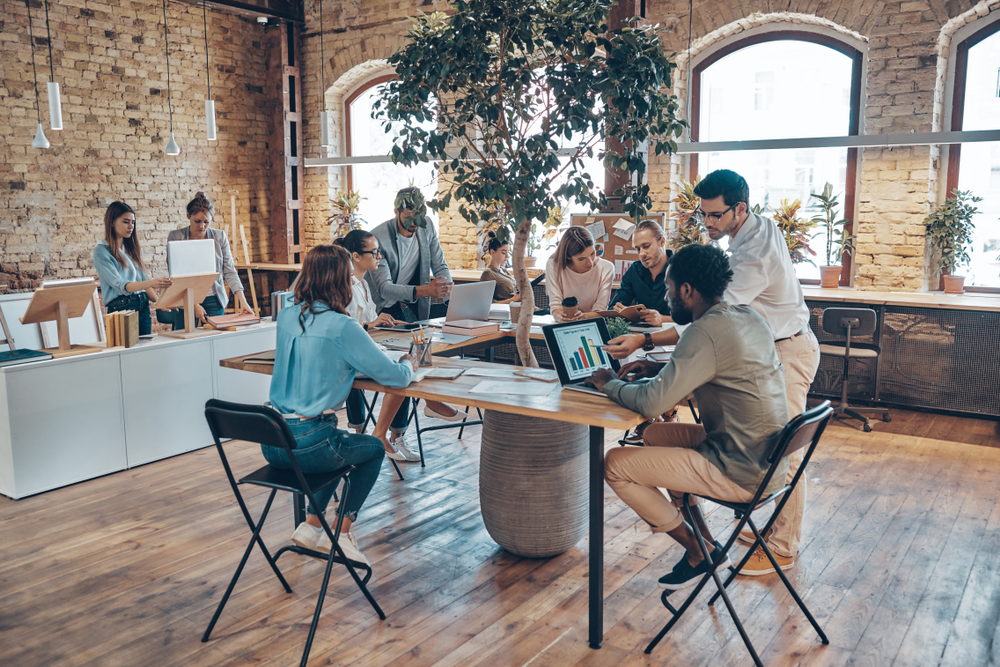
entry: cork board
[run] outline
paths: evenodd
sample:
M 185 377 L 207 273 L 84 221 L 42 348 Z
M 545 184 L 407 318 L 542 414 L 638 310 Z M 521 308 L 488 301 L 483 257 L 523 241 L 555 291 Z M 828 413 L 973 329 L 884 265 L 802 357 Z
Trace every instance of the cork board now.
M 632 224 L 632 219 L 626 214 L 598 214 L 594 215 L 578 214 L 572 214 L 570 224 L 588 227 L 595 239 L 598 255 L 613 263 L 615 268 L 613 281 L 619 282 L 631 263 L 637 260 L 637 251 L 633 248 L 631 236 L 634 229 L 626 231 L 614 228 L 616 224 L 620 222 Z M 649 213 L 644 219 L 650 219 L 655 221 L 665 228 L 665 213 Z M 600 234 L 602 227 L 604 231 Z

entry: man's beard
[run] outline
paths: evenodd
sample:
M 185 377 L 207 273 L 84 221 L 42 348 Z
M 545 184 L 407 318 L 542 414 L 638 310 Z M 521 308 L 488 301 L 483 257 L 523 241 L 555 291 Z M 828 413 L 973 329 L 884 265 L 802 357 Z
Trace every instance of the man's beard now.
M 693 312 L 685 307 L 682 302 L 667 298 L 670 309 L 670 316 L 675 323 L 681 325 L 686 325 L 693 322 Z

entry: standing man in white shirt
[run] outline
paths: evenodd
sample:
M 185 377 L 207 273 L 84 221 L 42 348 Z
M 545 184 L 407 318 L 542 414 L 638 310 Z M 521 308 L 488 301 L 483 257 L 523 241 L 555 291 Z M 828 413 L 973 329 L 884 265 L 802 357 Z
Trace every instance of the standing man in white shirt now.
M 819 365 L 819 344 L 810 327 L 810 315 L 782 233 L 773 220 L 753 213 L 749 207 L 749 187 L 744 178 L 731 170 L 716 170 L 699 182 L 694 191 L 700 198 L 700 208 L 694 215 L 701 215 L 711 240 L 729 236 L 730 263 L 734 276 L 724 294 L 724 301 L 733 304 L 748 304 L 761 315 L 771 329 L 778 357 L 784 369 L 789 419 L 805 411 L 807 394 Z M 806 478 L 803 476 L 766 539 L 782 569 L 791 569 L 798 552 L 806 497 Z M 675 345 L 678 333 L 672 329 L 664 332 L 625 336 L 614 339 L 607 349 L 614 358 L 623 358 L 641 347 L 651 349 L 656 345 Z M 740 573 L 755 576 L 773 572 L 773 567 L 759 548 Z M 789 480 L 799 468 L 803 454 L 801 450 L 791 456 L 788 476 Z

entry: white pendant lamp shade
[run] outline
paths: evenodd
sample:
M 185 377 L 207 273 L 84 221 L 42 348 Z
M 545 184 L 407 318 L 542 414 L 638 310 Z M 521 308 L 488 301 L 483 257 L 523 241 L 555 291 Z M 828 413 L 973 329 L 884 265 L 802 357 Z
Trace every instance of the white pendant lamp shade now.
M 170 134 L 170 139 L 165 149 L 166 154 L 171 156 L 180 155 L 180 148 L 176 142 L 172 130 Z
M 61 108 L 60 86 L 58 82 L 50 81 L 47 84 L 49 102 L 50 122 L 51 129 L 56 130 L 63 130 L 63 124 Z
M 214 141 L 217 139 L 216 124 L 214 100 L 205 100 L 206 124 L 207 139 L 210 141 Z
M 320 112 L 319 116 L 320 130 L 320 146 L 326 147 L 330 145 L 328 112 L 324 110 Z
M 32 142 L 32 147 L 38 149 L 48 149 L 51 145 L 44 134 L 42 124 L 38 122 L 36 134 Z

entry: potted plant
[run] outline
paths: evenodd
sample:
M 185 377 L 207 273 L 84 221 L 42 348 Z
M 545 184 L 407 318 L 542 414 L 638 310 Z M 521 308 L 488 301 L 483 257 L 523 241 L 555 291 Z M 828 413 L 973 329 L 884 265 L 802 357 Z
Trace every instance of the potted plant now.
M 813 209 L 818 211 L 817 215 L 812 218 L 812 222 L 825 227 L 826 235 L 826 264 L 820 267 L 821 275 L 821 288 L 836 288 L 839 284 L 839 278 L 842 271 L 841 257 L 845 251 L 854 251 L 853 245 L 854 235 L 849 235 L 847 227 L 848 219 L 838 219 L 838 199 L 833 195 L 832 184 L 827 181 L 821 194 L 811 193 L 809 198 L 816 199 L 817 203 L 812 205 Z
M 973 218 L 979 211 L 973 204 L 982 201 L 982 197 L 972 196 L 971 191 L 961 191 L 956 188 L 943 204 L 924 219 L 932 250 L 936 250 L 935 269 L 943 275 L 944 291 L 950 294 L 960 294 L 964 292 L 964 276 L 954 275 L 956 268 L 969 263 L 968 247 L 970 246 L 974 229 Z
M 338 190 L 330 201 L 331 206 L 335 212 L 326 220 L 330 225 L 330 241 L 344 236 L 353 230 L 362 228 L 363 221 L 357 213 L 362 198 L 359 192 L 351 190 L 345 191 Z
M 637 175 L 620 192 L 623 211 L 639 220 L 652 204 L 645 175 L 644 147 L 658 155 L 673 152 L 686 123 L 677 117 L 678 101 L 669 92 L 674 64 L 664 52 L 658 27 L 638 25 L 638 18 L 621 28 L 608 31 L 609 12 L 616 0 L 581 3 L 564 0 L 530 0 L 501 4 L 490 0 L 454 0 L 451 14 L 437 12 L 414 17 L 406 45 L 388 59 L 399 78 L 388 81 L 375 105 L 375 114 L 388 128 L 401 128 L 390 153 L 394 162 L 407 165 L 430 161 L 439 164 L 439 193 L 427 206 L 442 212 L 457 200 L 459 214 L 474 225 L 484 201 L 503 201 L 506 223 L 498 232 L 499 239 L 513 239 L 513 272 L 524 301 L 515 341 L 523 364 L 536 365 L 529 338 L 533 299 L 524 263 L 533 223 L 547 220 L 551 208 L 569 200 L 594 211 L 606 207 L 607 199 L 584 168 L 582 158 L 593 155 L 597 143 L 608 137 L 620 143 L 603 155 L 605 167 Z M 555 150 L 570 137 L 573 144 L 556 157 Z M 427 118 L 435 121 L 434 129 L 424 129 Z
M 806 220 L 798 217 L 798 212 L 802 205 L 799 199 L 792 200 L 782 199 L 778 208 L 774 209 L 774 219 L 785 238 L 793 264 L 807 262 L 814 263 L 806 255 L 816 256 L 816 252 L 809 247 L 810 231 L 818 224 L 812 220 Z
M 527 268 L 534 268 L 536 260 L 535 252 L 541 249 L 541 243 L 537 233 L 536 225 L 532 223 L 529 238 L 527 242 L 526 253 L 524 260 L 524 266 Z
M 709 239 L 704 223 L 693 215 L 699 206 L 699 197 L 694 194 L 694 188 L 701 178 L 697 178 L 692 182 L 680 182 L 676 183 L 677 195 L 670 201 L 674 206 L 671 216 L 675 232 L 669 243 L 674 252 L 691 243 L 701 244 L 708 243 Z

